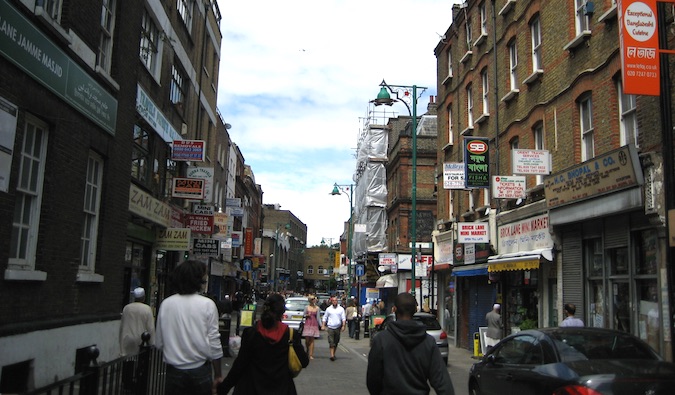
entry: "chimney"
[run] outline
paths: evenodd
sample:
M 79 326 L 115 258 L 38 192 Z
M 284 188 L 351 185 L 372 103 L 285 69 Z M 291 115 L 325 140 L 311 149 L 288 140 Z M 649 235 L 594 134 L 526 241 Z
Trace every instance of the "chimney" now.
M 431 94 L 429 97 L 429 103 L 427 107 L 427 113 L 430 115 L 436 115 L 437 113 L 437 104 L 435 100 L 437 98 Z

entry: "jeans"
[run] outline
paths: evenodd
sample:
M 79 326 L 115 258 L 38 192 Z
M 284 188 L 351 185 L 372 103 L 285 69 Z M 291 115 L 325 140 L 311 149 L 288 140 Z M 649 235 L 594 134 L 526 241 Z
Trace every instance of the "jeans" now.
M 197 368 L 184 370 L 179 369 L 167 364 L 166 377 L 166 395 L 212 395 L 212 379 L 211 364 L 207 362 L 203 365 Z
M 348 326 L 349 336 L 350 338 L 354 338 L 356 329 L 356 323 L 359 321 L 355 320 L 357 319 L 347 320 Z

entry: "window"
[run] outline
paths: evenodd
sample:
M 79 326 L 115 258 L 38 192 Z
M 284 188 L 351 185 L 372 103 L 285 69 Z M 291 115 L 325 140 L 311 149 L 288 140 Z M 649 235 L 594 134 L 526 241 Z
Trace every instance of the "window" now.
M 142 27 L 140 49 L 140 57 L 145 66 L 153 75 L 157 72 L 159 60 L 159 32 L 157 26 L 145 9 L 142 20 Z
M 637 148 L 638 144 L 638 127 L 636 109 L 636 95 L 623 94 L 621 79 L 617 83 L 617 89 L 619 97 L 620 134 L 621 145 L 634 144 Z
M 321 265 L 319 265 L 318 268 L 318 273 L 316 274 L 326 274 L 325 270 L 324 272 L 324 267 Z
M 489 85 L 487 67 L 481 72 L 482 88 L 482 99 L 483 111 L 482 113 L 486 115 L 489 114 L 489 100 L 488 96 L 489 90 Z
M 453 75 L 452 57 L 452 53 L 451 48 L 448 48 L 447 56 L 448 66 L 448 77 L 452 77 Z
M 471 18 L 467 16 L 466 21 L 465 27 L 466 29 L 466 37 L 467 47 L 467 51 L 471 50 L 471 43 L 473 39 L 472 37 L 471 24 Z
M 94 272 L 96 255 L 100 203 L 102 183 L 103 161 L 101 157 L 94 153 L 90 153 L 87 164 L 87 172 L 84 196 L 84 208 L 83 206 L 84 218 L 83 229 L 81 239 L 81 249 L 80 271 Z
M 307 274 L 311 275 L 312 274 L 314 273 L 314 269 L 313 265 L 309 265 L 307 268 Z
M 481 34 L 481 36 L 487 36 L 487 22 L 486 4 L 484 1 L 480 6 Z
M 517 82 L 517 70 L 516 70 L 518 62 L 517 55 L 516 41 L 515 39 L 510 42 L 509 47 L 509 58 L 510 74 L 509 72 L 510 78 L 510 90 L 513 91 L 517 90 L 518 85 Z
M 43 0 L 37 2 L 37 5 L 42 7 L 46 13 L 53 21 L 60 22 L 61 11 L 62 5 L 62 0 Z
M 579 103 L 580 124 L 581 132 L 581 160 L 584 161 L 588 160 L 594 157 L 594 140 L 592 120 L 592 107 L 591 96 L 586 96 Z
M 534 127 L 533 131 L 534 145 L 534 150 L 544 150 L 544 132 L 543 123 L 539 123 L 538 125 Z M 536 175 L 536 185 L 540 185 L 543 184 L 543 175 Z
M 447 111 L 448 121 L 448 145 L 450 145 L 454 144 L 453 122 L 452 115 L 452 107 L 450 106 Z
M 16 200 L 15 204 L 9 255 L 9 269 L 32 271 L 35 267 L 35 263 L 39 225 L 46 157 L 48 132 L 46 125 L 34 118 L 27 115 L 20 155 L 16 192 Z
M 541 28 L 540 21 L 538 17 L 537 17 L 532 20 L 530 26 L 532 45 L 532 62 L 533 72 L 543 69 L 541 50 Z
M 191 30 L 192 22 L 192 12 L 193 8 L 194 0 L 177 0 L 177 7 L 178 13 L 183 21 L 189 32 Z
M 578 36 L 586 31 L 590 30 L 590 20 L 589 16 L 585 12 L 587 0 L 575 0 L 576 8 L 576 16 L 575 21 L 576 35 Z
M 515 137 L 510 140 L 510 148 L 511 150 L 515 150 L 519 148 L 519 138 L 517 137 Z
M 110 72 L 113 41 L 113 36 L 115 24 L 115 0 L 103 0 L 101 15 L 101 32 L 98 51 L 97 65 L 108 73 Z
M 466 89 L 467 101 L 467 127 L 472 128 L 473 126 L 473 107 L 472 88 L 470 84 Z
M 185 102 L 186 86 L 187 78 L 185 73 L 178 63 L 174 63 L 172 67 L 172 77 L 170 89 L 170 99 L 173 104 L 184 104 Z

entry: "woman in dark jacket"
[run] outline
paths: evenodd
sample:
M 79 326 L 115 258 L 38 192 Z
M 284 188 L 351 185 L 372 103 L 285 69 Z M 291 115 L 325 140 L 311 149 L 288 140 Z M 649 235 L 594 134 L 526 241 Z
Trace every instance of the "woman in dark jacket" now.
M 269 296 L 265 302 L 260 320 L 252 327 L 245 329 L 242 334 L 242 341 L 240 350 L 227 376 L 218 386 L 218 395 L 225 395 L 234 387 L 234 395 L 244 394 L 277 395 L 297 395 L 293 379 L 289 370 L 288 360 L 289 340 L 290 333 L 287 325 L 281 322 L 285 307 L 285 301 L 282 295 L 274 294 Z M 302 345 L 300 333 L 293 331 L 293 347 L 304 369 L 309 363 L 309 358 Z

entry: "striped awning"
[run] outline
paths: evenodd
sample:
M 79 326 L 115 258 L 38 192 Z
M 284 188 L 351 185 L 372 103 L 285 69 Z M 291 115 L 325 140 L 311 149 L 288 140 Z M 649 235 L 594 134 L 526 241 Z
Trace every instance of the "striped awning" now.
M 470 264 L 466 265 L 457 266 L 453 267 L 451 275 L 454 276 L 460 277 L 479 276 L 488 274 L 488 264 Z
M 549 248 L 547 249 L 543 249 L 504 254 L 492 256 L 488 258 L 488 272 L 514 271 L 519 270 L 533 270 L 538 269 L 542 258 L 552 262 L 553 258 L 553 250 Z

